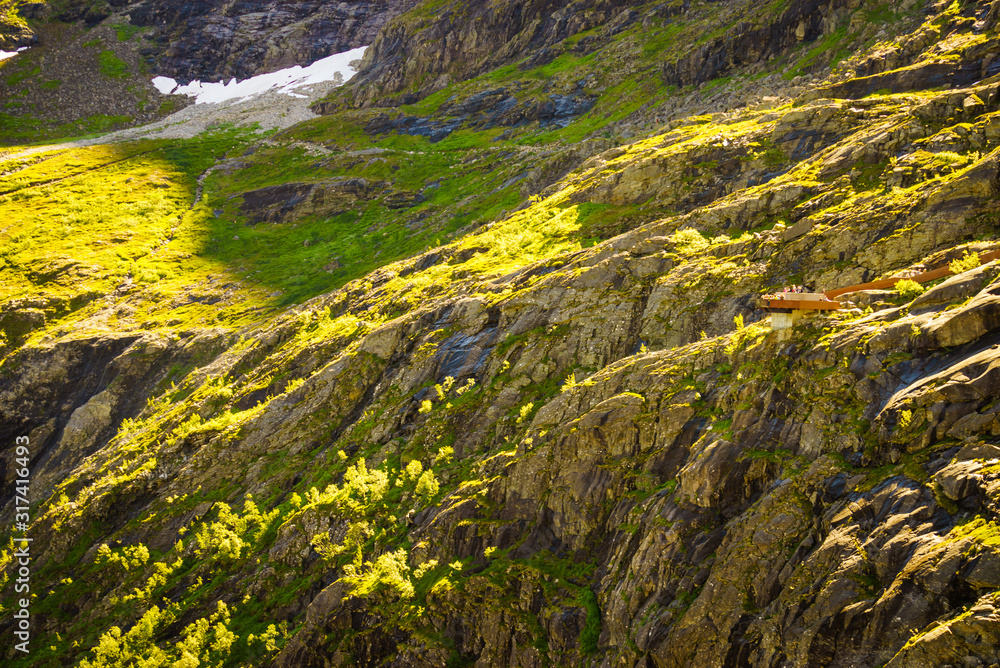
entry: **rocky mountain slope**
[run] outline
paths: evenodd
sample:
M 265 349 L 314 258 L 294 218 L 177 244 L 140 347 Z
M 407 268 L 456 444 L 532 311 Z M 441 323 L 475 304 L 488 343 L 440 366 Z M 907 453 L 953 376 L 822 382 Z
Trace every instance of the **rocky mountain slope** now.
M 161 95 L 149 82 L 154 75 L 169 76 L 184 84 L 194 80 L 209 82 L 243 79 L 297 65 L 307 65 L 324 57 L 370 44 L 386 21 L 412 7 L 415 0 L 366 0 L 347 2 L 208 1 L 198 2 L 58 0 L 50 2 L 0 1 L 0 50 L 31 47 L 11 61 L 0 60 L 0 146 L 118 129 L 159 119 L 189 103 L 186 97 Z
M 0 26 L 0 49 L 28 46 L 51 41 L 51 26 L 70 24 L 89 28 L 110 21 L 131 33 L 139 32 L 142 37 L 141 52 L 150 71 L 186 82 L 191 80 L 216 81 L 234 78 L 242 79 L 294 65 L 306 65 L 327 56 L 371 43 L 384 23 L 414 6 L 416 0 L 354 0 L 350 2 L 326 3 L 313 0 L 294 2 L 275 0 L 240 0 L 233 2 L 210 0 L 195 2 L 136 0 L 62 0 L 46 1 L 4 0 L 5 20 Z
M 1000 663 L 1000 384 L 1000 267 L 978 256 L 1000 247 L 997 228 L 1000 181 L 1000 5 L 968 2 L 603 3 L 473 3 L 428 0 L 384 24 L 356 79 L 315 106 L 324 115 L 273 134 L 221 127 L 197 136 L 7 154 L 1 167 L 0 422 L 3 523 L 15 520 L 18 435 L 30 440 L 32 654 L 5 649 L 9 665 L 516 666 L 986 666 Z M 773 333 L 755 297 L 790 284 L 829 289 L 948 264 L 955 274 L 930 285 L 857 293 L 849 307 Z M 4 549 L 0 633 L 12 638 L 17 601 L 13 543 Z

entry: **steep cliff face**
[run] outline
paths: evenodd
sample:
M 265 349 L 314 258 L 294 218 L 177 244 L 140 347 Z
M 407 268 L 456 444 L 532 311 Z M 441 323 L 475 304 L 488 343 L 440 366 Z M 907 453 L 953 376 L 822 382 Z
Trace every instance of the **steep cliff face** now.
M 305 65 L 327 56 L 370 44 L 386 21 L 415 5 L 417 0 L 360 0 L 330 3 L 317 0 L 302 2 L 251 0 L 239 2 L 150 2 L 129 3 L 127 10 L 131 24 L 155 29 L 146 52 L 153 60 L 153 70 L 184 82 L 194 79 L 209 81 L 240 79 L 298 64 Z
M 609 44 L 656 26 L 653 47 L 658 73 L 666 84 L 675 86 L 698 85 L 724 75 L 741 66 L 756 65 L 781 56 L 791 48 L 841 30 L 841 36 L 847 37 L 847 25 L 861 3 L 853 0 L 779 2 L 768 6 L 742 0 L 729 0 L 719 3 L 663 2 L 574 0 L 570 1 L 487 3 L 439 2 L 390 21 L 368 51 L 357 83 L 352 89 L 354 105 L 381 106 L 413 103 L 453 82 L 462 81 L 517 60 L 522 70 L 546 65 L 566 54 L 584 56 L 602 50 L 607 57 Z M 621 70 L 635 68 L 637 59 L 615 59 Z M 873 58 L 870 67 L 884 59 Z
M 142 52 L 151 71 L 175 78 L 185 83 L 191 80 L 216 81 L 233 78 L 242 79 L 298 64 L 305 65 L 326 56 L 370 44 L 387 21 L 413 7 L 417 0 L 353 0 L 349 2 L 326 3 L 317 1 L 287 2 L 268 0 L 249 0 L 234 2 L 206 0 L 196 2 L 113 0 L 104 3 L 87 0 L 68 0 L 61 2 L 22 2 L 17 0 L 6 3 L 8 15 L 0 27 L 0 48 L 12 48 L 46 41 L 48 23 L 81 23 L 89 27 L 110 21 L 117 25 L 144 28 Z
M 561 37 L 514 4 L 469 7 L 487 25 L 501 15 L 522 54 L 482 50 L 452 5 L 422 4 L 384 30 L 365 81 L 319 106 L 327 115 L 269 137 L 227 128 L 186 141 L 145 142 L 6 156 L 0 207 L 15 221 L 0 254 L 0 438 L 30 437 L 34 654 L 5 653 L 12 666 L 202 663 L 223 666 L 912 666 L 997 664 L 1000 633 L 1000 265 L 978 258 L 1000 247 L 1000 83 L 992 66 L 1000 52 L 995 6 L 789 3 L 767 10 L 737 3 L 597 6 L 601 21 Z M 791 283 L 829 289 L 947 265 L 954 274 L 927 286 L 858 292 L 842 310 L 806 318 L 791 330 L 773 332 L 755 297 Z M 452 82 L 427 83 L 425 63 L 400 79 L 421 101 L 411 104 L 375 82 L 393 69 L 388 34 L 455 20 Z M 781 26 L 755 56 L 701 29 L 716 13 L 745 18 L 744 9 L 768 20 L 725 35 Z M 592 106 L 559 116 L 532 112 L 566 90 Z M 14 459 L 5 459 L 2 522 L 13 520 Z M 698 70 L 731 76 L 678 91 L 675 78 Z M 12 633 L 13 581 L 3 582 L 1 633 Z M 614 33 L 615 10 L 635 19 Z M 591 35 L 593 52 L 573 51 Z
M 398 100 L 403 103 L 414 102 L 430 92 L 442 88 L 453 80 L 460 81 L 494 68 L 521 59 L 528 53 L 534 53 L 581 32 L 599 27 L 610 31 L 625 29 L 634 17 L 629 8 L 645 4 L 633 1 L 611 0 L 604 2 L 552 0 L 508 3 L 476 3 L 446 2 L 427 5 L 392 22 L 381 33 L 366 56 L 357 91 L 363 104 L 370 105 L 377 96 L 406 92 Z

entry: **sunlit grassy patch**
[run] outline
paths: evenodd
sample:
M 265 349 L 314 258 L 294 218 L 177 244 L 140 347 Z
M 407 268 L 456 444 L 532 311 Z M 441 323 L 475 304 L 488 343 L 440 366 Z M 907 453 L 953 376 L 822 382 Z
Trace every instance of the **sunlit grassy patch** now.
M 141 321 L 142 312 L 172 311 L 168 319 L 198 323 L 206 313 L 191 313 L 188 321 L 180 308 L 190 301 L 190 289 L 215 272 L 224 276 L 229 270 L 224 264 L 204 256 L 206 211 L 191 211 L 197 176 L 223 154 L 247 140 L 239 135 L 222 133 L 180 145 L 164 141 L 99 146 L 48 153 L 2 165 L 13 171 L 0 181 L 0 213 L 3 217 L 0 278 L 0 303 L 27 299 L 46 312 L 48 323 L 58 327 L 93 311 L 100 298 L 115 291 L 129 295 Z M 243 299 L 249 298 L 253 291 L 242 288 Z M 233 298 L 225 307 L 241 300 Z

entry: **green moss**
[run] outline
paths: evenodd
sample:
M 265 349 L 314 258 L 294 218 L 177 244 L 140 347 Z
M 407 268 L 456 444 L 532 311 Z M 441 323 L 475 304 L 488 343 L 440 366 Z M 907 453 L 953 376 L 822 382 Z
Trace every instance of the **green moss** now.
M 180 100 L 173 98 L 167 98 L 162 101 L 157 111 L 157 115 L 162 116 L 168 115 L 182 108 L 182 103 Z
M 136 35 L 144 31 L 144 27 L 125 23 L 127 24 L 115 24 L 111 26 L 115 30 L 117 38 L 119 42 L 125 42 L 131 40 Z
M 126 78 L 128 75 L 127 66 L 112 50 L 102 50 L 98 56 L 99 66 L 100 72 L 105 76 L 113 78 Z
M 970 539 L 977 548 L 1000 548 L 1000 525 L 989 519 L 980 516 L 976 516 L 957 525 L 948 535 L 949 540 L 957 540 Z
M 130 117 L 122 115 L 107 115 L 100 114 L 84 118 L 81 123 L 83 131 L 87 133 L 102 133 L 129 124 L 132 120 Z
M 672 22 L 664 27 L 656 29 L 650 32 L 648 37 L 643 44 L 643 51 L 646 56 L 654 56 L 659 54 L 671 47 L 677 42 L 677 38 L 684 28 L 683 22 Z
M 835 48 L 843 44 L 852 42 L 856 35 L 848 33 L 848 25 L 842 25 L 836 30 L 824 36 L 808 47 L 805 54 L 801 56 L 789 70 L 784 73 L 784 79 L 790 79 L 805 74 L 822 63 L 834 68 L 849 52 L 845 50 L 839 51 Z
M 31 69 L 24 69 L 6 78 L 6 82 L 7 86 L 15 86 L 27 79 L 37 76 L 41 73 L 41 68 L 37 66 Z

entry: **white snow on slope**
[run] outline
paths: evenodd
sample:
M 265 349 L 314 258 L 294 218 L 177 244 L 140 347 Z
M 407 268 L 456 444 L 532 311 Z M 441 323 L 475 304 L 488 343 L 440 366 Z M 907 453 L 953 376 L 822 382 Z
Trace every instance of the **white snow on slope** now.
M 14 51 L 9 52 L 0 50 L 0 60 L 8 59 L 29 48 L 25 46 L 26 47 L 21 47 Z
M 329 56 L 304 67 L 298 65 L 274 72 L 256 76 L 240 81 L 233 79 L 228 82 L 206 83 L 195 81 L 183 86 L 178 86 L 177 82 L 169 77 L 159 76 L 151 80 L 155 87 L 163 94 L 181 94 L 196 97 L 196 104 L 225 102 L 231 100 L 244 100 L 268 92 L 276 92 L 296 97 L 306 97 L 293 91 L 300 87 L 322 82 L 335 81 L 339 75 L 345 83 L 356 73 L 349 65 L 352 61 L 362 59 L 367 47 L 360 47 L 349 51 Z
M 213 92 L 215 99 L 197 97 L 196 102 L 158 121 L 142 126 L 117 131 L 97 137 L 17 150 L 12 153 L 0 153 L 7 160 L 47 151 L 102 144 L 158 138 L 190 138 L 219 127 L 231 126 L 255 128 L 259 131 L 281 129 L 318 117 L 310 106 L 355 75 L 350 63 L 362 56 L 366 49 L 362 47 L 318 61 L 307 67 L 295 66 L 282 71 L 228 84 L 190 84 Z M 167 93 L 177 90 L 177 82 L 165 77 L 158 77 L 152 81 L 160 91 Z M 306 150 L 322 154 L 329 150 L 309 144 Z M 258 81 L 262 79 L 269 82 L 268 88 Z M 254 82 L 252 86 L 247 85 L 248 80 Z

